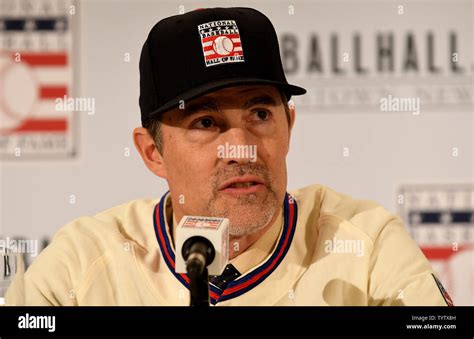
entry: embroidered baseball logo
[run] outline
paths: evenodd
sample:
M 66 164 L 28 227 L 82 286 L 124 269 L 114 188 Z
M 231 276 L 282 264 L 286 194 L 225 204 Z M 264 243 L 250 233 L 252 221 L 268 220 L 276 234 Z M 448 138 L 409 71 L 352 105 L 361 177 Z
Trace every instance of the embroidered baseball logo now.
M 206 23 L 199 25 L 198 28 L 201 38 L 201 42 L 203 50 L 205 65 L 207 67 L 219 64 L 238 62 L 244 62 L 244 57 L 238 28 L 236 22 L 233 20 L 221 20 Z

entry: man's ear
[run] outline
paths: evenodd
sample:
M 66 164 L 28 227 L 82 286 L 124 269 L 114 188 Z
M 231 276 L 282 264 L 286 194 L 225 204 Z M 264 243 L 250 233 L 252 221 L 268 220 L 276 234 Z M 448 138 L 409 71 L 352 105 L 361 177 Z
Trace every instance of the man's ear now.
M 156 147 L 153 139 L 148 132 L 147 128 L 138 127 L 133 130 L 133 138 L 135 146 L 140 155 L 148 169 L 156 175 L 165 179 L 167 178 L 167 174 L 166 167 L 163 160 L 162 156 Z

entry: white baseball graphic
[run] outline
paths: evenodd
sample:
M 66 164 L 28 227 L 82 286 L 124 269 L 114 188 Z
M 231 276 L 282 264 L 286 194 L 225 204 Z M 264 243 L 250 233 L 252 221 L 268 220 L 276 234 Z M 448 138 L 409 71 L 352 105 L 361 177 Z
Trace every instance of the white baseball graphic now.
M 232 40 L 227 37 L 223 36 L 219 36 L 214 40 L 213 44 L 213 48 L 216 53 L 222 55 L 226 55 L 230 54 L 233 50 L 233 45 Z
M 4 132 L 19 126 L 25 118 L 31 114 L 32 107 L 37 100 L 37 86 L 36 81 L 29 68 L 23 63 L 18 63 L 12 62 L 7 56 L 3 55 L 0 58 L 0 81 L 2 85 L 2 91 L 0 91 L 0 131 Z

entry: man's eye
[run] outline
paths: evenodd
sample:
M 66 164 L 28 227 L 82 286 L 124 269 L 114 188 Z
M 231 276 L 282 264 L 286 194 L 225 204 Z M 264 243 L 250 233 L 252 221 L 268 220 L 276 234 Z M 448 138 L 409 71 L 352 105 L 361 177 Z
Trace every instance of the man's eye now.
M 214 120 L 211 118 L 203 118 L 199 120 L 194 124 L 194 127 L 199 128 L 209 128 L 214 126 Z
M 253 116 L 254 115 L 256 119 L 264 121 L 268 120 L 270 113 L 267 111 L 262 109 L 258 109 L 253 112 Z

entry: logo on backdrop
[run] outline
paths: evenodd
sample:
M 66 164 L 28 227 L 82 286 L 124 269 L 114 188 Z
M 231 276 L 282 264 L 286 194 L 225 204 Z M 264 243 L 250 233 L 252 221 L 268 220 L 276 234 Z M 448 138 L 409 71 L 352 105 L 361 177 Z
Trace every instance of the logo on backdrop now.
M 72 157 L 76 152 L 76 139 L 74 110 L 56 110 L 55 100 L 72 94 L 74 68 L 71 61 L 73 38 L 71 28 L 71 10 L 72 0 L 49 1 L 45 0 L 26 3 L 17 0 L 4 3 L 0 17 L 0 80 L 2 84 L 0 91 L 0 159 L 19 157 L 47 159 L 53 157 Z
M 472 290 L 474 279 L 472 273 L 474 258 L 474 185 L 470 184 L 460 185 L 423 185 L 405 185 L 400 188 L 397 199 L 400 214 L 408 228 L 412 237 L 417 243 L 433 267 L 457 306 L 474 304 L 474 294 Z

